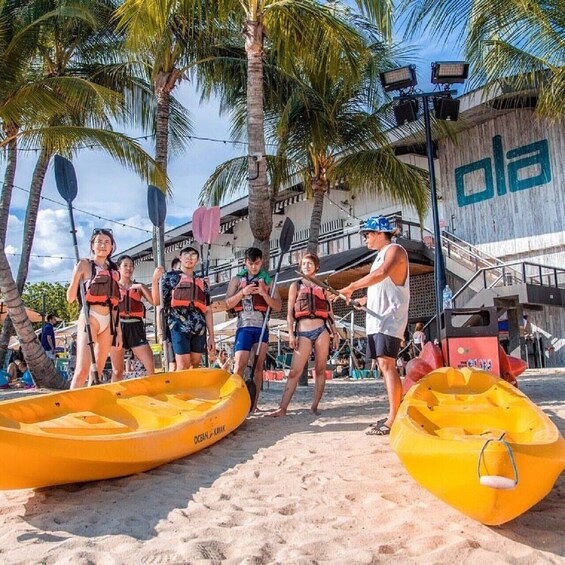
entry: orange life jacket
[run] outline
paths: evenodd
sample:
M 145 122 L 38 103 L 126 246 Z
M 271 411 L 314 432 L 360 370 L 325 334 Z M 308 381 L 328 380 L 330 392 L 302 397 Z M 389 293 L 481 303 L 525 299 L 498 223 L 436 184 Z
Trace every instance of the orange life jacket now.
M 182 274 L 178 283 L 172 291 L 171 296 L 171 308 L 194 306 L 205 315 L 207 307 L 207 301 L 204 280 L 199 277 Z
M 298 320 L 302 318 L 317 318 L 328 319 L 330 312 L 330 306 L 322 288 L 317 286 L 312 287 L 305 285 L 299 280 L 299 288 L 297 297 L 294 306 L 294 318 Z
M 115 269 L 110 269 L 106 266 L 102 267 L 91 261 L 91 267 L 92 271 L 91 278 L 85 282 L 85 297 L 87 304 L 92 304 L 107 305 L 113 308 L 118 306 L 120 300 L 119 273 Z
M 257 294 L 254 294 L 244 299 L 251 298 L 253 306 L 253 310 L 265 313 L 268 308 L 268 304 L 262 296 Z M 244 288 L 249 284 L 253 284 L 253 282 L 250 283 L 247 276 L 244 276 L 240 278 L 239 288 L 238 286 L 238 292 Z M 236 312 L 244 311 L 243 301 L 241 301 L 232 309 Z
M 143 296 L 139 291 L 130 289 L 120 286 L 121 298 L 118 306 L 121 319 L 122 318 L 137 318 L 142 319 L 145 315 L 145 307 L 142 301 Z

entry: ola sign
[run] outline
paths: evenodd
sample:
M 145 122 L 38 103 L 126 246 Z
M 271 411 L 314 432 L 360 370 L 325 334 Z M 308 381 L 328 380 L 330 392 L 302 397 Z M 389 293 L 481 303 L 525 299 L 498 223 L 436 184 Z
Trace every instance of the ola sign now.
M 493 158 L 488 157 L 460 167 L 455 169 L 455 180 L 458 206 L 462 207 L 491 199 L 496 195 L 503 196 L 508 192 L 516 192 L 549 183 L 552 178 L 548 141 L 545 139 L 510 150 L 505 155 L 501 135 L 495 135 L 492 140 L 492 150 Z M 471 174 L 475 176 L 481 173 L 485 187 L 471 192 L 466 186 L 466 177 Z

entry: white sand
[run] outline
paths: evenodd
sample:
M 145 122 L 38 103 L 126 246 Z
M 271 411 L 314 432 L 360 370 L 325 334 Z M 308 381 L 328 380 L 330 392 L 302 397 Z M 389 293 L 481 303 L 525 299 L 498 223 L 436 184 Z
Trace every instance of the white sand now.
M 329 381 L 321 406 L 323 413 L 317 418 L 308 413 L 313 386 L 299 387 L 288 417 L 281 419 L 252 417 L 233 434 L 203 452 L 152 471 L 131 477 L 87 484 L 0 493 L 0 563 L 84 564 L 155 563 L 295 563 L 299 564 L 330 563 L 356 564 L 367 563 L 532 564 L 565 562 L 565 475 L 561 476 L 551 493 L 530 511 L 501 527 L 487 527 L 471 520 L 432 496 L 407 475 L 389 445 L 388 438 L 365 436 L 366 425 L 387 411 L 382 381 Z M 558 427 L 565 433 L 565 370 L 529 371 L 520 378 L 521 389 L 546 410 Z M 262 396 L 262 407 L 276 408 L 284 383 L 272 383 Z

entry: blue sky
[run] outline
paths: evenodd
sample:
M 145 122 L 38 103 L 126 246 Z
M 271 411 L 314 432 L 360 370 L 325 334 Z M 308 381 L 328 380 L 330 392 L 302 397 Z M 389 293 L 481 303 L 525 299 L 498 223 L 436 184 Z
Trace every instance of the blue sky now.
M 80 254 L 87 257 L 89 236 L 94 227 L 109 227 L 113 229 L 119 250 L 126 249 L 150 238 L 151 227 L 146 208 L 146 185 L 132 172 L 127 170 L 100 151 L 84 150 L 74 161 L 79 187 L 78 195 L 74 202 Z M 45 180 L 28 281 L 68 282 L 75 262 L 67 209 L 57 192 L 51 165 Z M 246 146 L 193 139 L 184 154 L 173 156 L 168 164 L 173 193 L 168 203 L 167 228 L 175 227 L 189 220 L 198 203 L 198 195 L 204 183 L 217 166 L 226 160 L 246 153 Z M 11 206 L 6 250 L 14 273 L 19 263 L 24 214 L 35 157 L 34 152 L 20 154 L 15 187 Z M 194 137 L 229 140 L 229 116 L 219 116 L 217 103 L 198 104 L 199 98 L 188 83 L 181 83 L 174 93 L 190 111 L 194 125 Z M 436 60 L 460 60 L 460 55 L 453 46 L 422 36 L 413 42 L 420 86 L 425 89 L 429 83 L 430 62 Z M 144 147 L 151 155 L 155 151 L 150 142 L 143 142 Z M 5 162 L 1 163 L 0 175 L 4 173 Z

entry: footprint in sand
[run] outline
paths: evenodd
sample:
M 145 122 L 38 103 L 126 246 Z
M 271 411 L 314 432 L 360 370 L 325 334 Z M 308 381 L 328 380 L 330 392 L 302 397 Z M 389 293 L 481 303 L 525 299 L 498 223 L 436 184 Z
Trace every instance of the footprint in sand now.
M 199 541 L 190 545 L 189 549 L 186 555 L 182 557 L 192 559 L 204 559 L 214 561 L 221 561 L 226 559 L 226 544 L 221 543 L 213 540 L 209 540 L 205 541 Z
M 139 558 L 139 563 L 143 565 L 160 564 L 177 563 L 181 562 L 180 556 L 176 553 L 164 551 L 160 551 L 157 553 L 152 553 L 148 555 L 141 555 Z
M 296 510 L 296 505 L 294 504 L 289 504 L 285 506 L 278 510 L 278 513 L 285 516 L 291 516 L 295 514 Z

